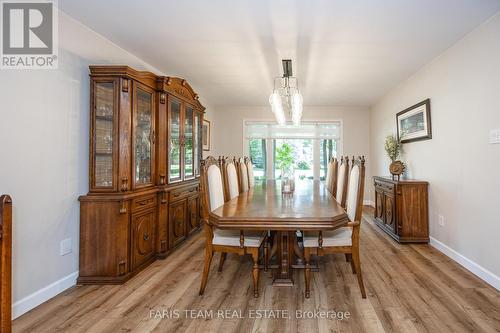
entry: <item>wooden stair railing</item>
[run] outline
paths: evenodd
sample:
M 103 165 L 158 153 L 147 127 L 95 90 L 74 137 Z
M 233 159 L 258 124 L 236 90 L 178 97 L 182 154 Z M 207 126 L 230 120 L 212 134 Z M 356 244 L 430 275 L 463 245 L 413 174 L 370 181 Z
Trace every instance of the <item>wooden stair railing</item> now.
M 2 195 L 0 198 L 0 333 L 11 333 L 11 271 L 12 249 L 12 198 L 8 195 Z

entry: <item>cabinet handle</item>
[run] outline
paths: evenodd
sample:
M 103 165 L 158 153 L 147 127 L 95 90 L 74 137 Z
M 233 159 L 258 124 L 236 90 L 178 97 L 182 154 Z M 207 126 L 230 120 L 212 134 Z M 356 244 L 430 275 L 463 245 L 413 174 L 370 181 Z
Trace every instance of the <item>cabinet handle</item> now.
M 127 213 L 127 209 L 126 206 L 125 201 L 121 201 L 120 204 L 121 202 L 121 206 L 119 212 L 121 214 L 125 214 Z
M 164 185 L 165 184 L 166 176 L 165 174 L 161 174 L 159 175 L 160 179 L 160 185 Z
M 148 234 L 144 234 L 143 237 L 143 238 L 146 242 L 149 238 L 149 235 Z
M 127 191 L 128 189 L 128 177 L 123 177 L 121 180 L 122 184 L 121 185 L 121 191 Z
M 173 193 L 174 197 L 179 197 L 181 194 L 182 193 Z
M 161 203 L 163 204 L 167 203 L 166 194 L 167 193 L 163 192 L 162 195 Z
M 119 275 L 124 275 L 126 270 L 125 271 L 126 265 L 126 261 L 120 261 L 118 264 L 118 269 Z

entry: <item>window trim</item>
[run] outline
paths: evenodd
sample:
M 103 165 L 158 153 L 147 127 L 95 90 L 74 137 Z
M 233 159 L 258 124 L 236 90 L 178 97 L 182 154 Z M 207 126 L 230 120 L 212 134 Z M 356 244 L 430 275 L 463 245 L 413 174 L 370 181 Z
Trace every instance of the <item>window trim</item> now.
M 266 139 L 266 168 L 265 175 L 267 179 L 274 179 L 275 172 L 274 167 L 274 143 L 275 139 Z M 243 127 L 242 135 L 243 155 L 249 156 L 249 146 L 247 136 L 247 122 L 259 122 L 276 123 L 275 119 L 271 118 L 255 119 L 257 118 L 244 118 L 242 121 L 242 129 Z M 305 119 L 304 122 L 327 123 L 338 122 L 340 125 L 340 130 L 338 144 L 337 156 L 342 156 L 344 149 L 343 142 L 344 144 L 344 124 L 342 119 Z M 320 178 L 320 158 L 318 157 L 314 164 L 313 169 L 317 169 L 314 173 L 315 180 Z M 319 139 L 314 139 L 314 149 L 319 149 Z M 273 146 L 269 148 L 269 144 Z

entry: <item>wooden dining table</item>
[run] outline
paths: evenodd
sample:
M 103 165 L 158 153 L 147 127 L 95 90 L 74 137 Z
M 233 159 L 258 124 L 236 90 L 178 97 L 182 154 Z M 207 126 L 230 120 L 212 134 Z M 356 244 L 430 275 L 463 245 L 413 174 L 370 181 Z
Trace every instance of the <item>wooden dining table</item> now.
M 292 194 L 283 194 L 281 190 L 281 182 L 276 180 L 268 180 L 260 183 L 256 183 L 254 187 L 209 213 L 209 221 L 216 227 L 221 229 L 244 230 L 276 231 L 277 255 L 278 266 L 273 275 L 273 286 L 293 286 L 292 267 L 295 244 L 295 234 L 297 230 L 306 231 L 332 230 L 343 226 L 349 221 L 346 212 L 330 193 L 323 182 L 310 180 L 297 181 Z

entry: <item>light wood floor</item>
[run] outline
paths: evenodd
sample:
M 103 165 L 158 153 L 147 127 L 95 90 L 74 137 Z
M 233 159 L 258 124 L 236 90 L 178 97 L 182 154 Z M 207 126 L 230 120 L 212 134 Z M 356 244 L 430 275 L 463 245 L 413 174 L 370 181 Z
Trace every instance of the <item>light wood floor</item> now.
M 294 288 L 272 288 L 270 275 L 262 273 L 260 283 L 261 296 L 257 299 L 252 298 L 250 259 L 229 255 L 222 273 L 217 272 L 218 255 L 214 259 L 205 295 L 200 298 L 198 291 L 204 254 L 202 233 L 197 234 L 164 261 L 157 261 L 123 286 L 81 286 L 72 288 L 14 321 L 12 331 L 53 332 L 57 331 L 72 332 L 246 332 L 409 332 L 500 332 L 500 293 L 428 245 L 400 245 L 381 232 L 372 222 L 372 211 L 365 208 L 365 222 L 362 226 L 361 241 L 361 259 L 368 299 L 361 298 L 356 279 L 344 257 L 340 255 L 325 258 L 320 263 L 320 272 L 313 273 L 312 294 L 309 300 L 303 298 L 303 271 L 296 271 Z M 243 312 L 244 319 L 185 319 L 184 309 L 207 310 L 229 309 Z M 295 310 L 316 310 L 349 311 L 350 319 L 295 319 Z M 289 319 L 255 319 L 248 316 L 251 309 L 288 310 Z M 174 309 L 179 311 L 180 319 L 156 319 L 150 317 L 150 311 Z

